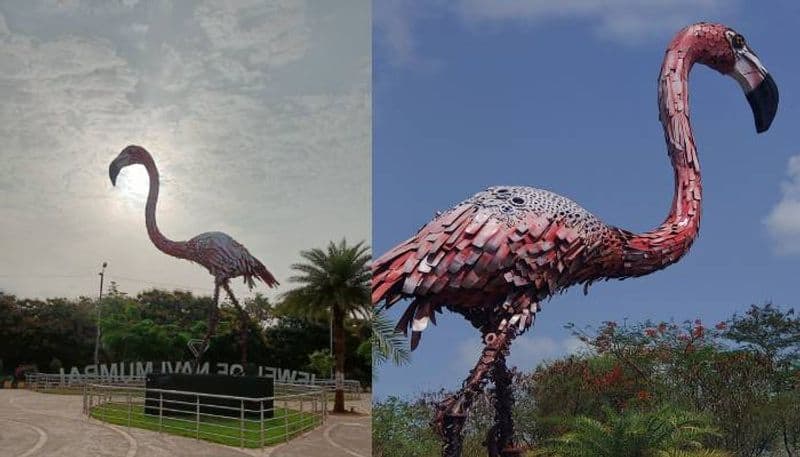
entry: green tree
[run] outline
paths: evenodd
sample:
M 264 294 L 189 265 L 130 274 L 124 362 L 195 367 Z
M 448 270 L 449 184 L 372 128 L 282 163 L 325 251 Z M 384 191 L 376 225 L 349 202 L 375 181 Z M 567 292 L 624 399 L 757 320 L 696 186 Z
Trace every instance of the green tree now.
M 275 306 L 271 303 L 267 297 L 260 293 L 256 293 L 255 297 L 246 299 L 243 304 L 244 310 L 257 325 L 263 328 L 269 325 L 276 317 Z
M 790 457 L 798 455 L 797 450 L 800 445 L 800 402 L 798 370 L 800 363 L 800 317 L 796 317 L 794 308 L 785 310 L 766 302 L 763 306 L 752 305 L 744 315 L 736 314 L 726 322 L 727 326 L 723 336 L 748 350 L 752 356 L 761 359 L 763 376 L 771 385 L 768 396 L 763 400 L 764 406 L 758 412 L 760 416 L 768 416 L 769 429 L 764 433 L 772 433 L 777 429 L 781 449 Z
M 368 264 L 370 260 L 369 248 L 361 242 L 351 246 L 343 239 L 338 243 L 330 242 L 326 249 L 316 248 L 299 253 L 306 262 L 293 264 L 292 268 L 297 274 L 288 279 L 298 286 L 285 294 L 283 306 L 288 311 L 297 315 L 320 318 L 331 312 L 334 345 L 335 375 L 337 380 L 344 380 L 346 351 L 345 342 L 345 319 L 349 316 L 370 316 L 370 294 L 371 278 Z M 337 381 L 334 405 L 334 412 L 345 412 L 343 385 Z
M 702 441 L 717 433 L 709 424 L 709 420 L 703 416 L 669 407 L 663 407 L 653 411 L 628 410 L 620 414 L 607 407 L 605 421 L 583 416 L 578 416 L 570 421 L 568 432 L 549 441 L 533 454 L 539 456 L 566 457 L 676 457 L 680 456 L 693 457 L 721 457 L 731 455 L 722 451 L 706 449 Z
M 101 324 L 103 329 L 100 361 L 115 362 L 138 360 L 189 360 L 192 356 L 185 343 L 190 339 L 204 337 L 207 327 L 207 314 L 212 300 L 207 296 L 197 296 L 185 291 L 147 290 L 135 295 L 123 293 L 112 283 L 102 302 Z M 79 367 L 92 363 L 95 332 L 95 300 L 89 298 L 33 300 L 0 293 L 0 360 L 4 361 L 0 374 L 12 374 L 21 365 L 35 365 L 43 371 L 57 372 L 59 368 Z M 329 352 L 329 326 L 327 320 L 318 321 L 281 314 L 264 296 L 257 295 L 243 303 L 251 319 L 248 330 L 253 337 L 248 339 L 248 352 L 258 364 L 302 371 L 307 368 L 310 354 L 322 350 Z M 240 317 L 233 307 L 224 302 L 220 309 L 220 324 L 205 357 L 210 361 L 235 361 L 239 353 L 238 336 Z M 345 324 L 347 347 L 352 348 L 346 355 L 347 378 L 360 380 L 365 386 L 371 382 L 371 357 L 366 359 L 354 350 L 362 343 L 369 340 L 370 330 L 367 322 L 349 317 Z
M 429 423 L 431 408 L 423 401 L 410 402 L 394 397 L 389 397 L 384 401 L 376 402 L 373 408 L 373 455 L 377 457 L 426 457 L 439 455 L 441 446 Z
M 212 339 L 208 349 L 203 357 L 211 361 L 226 361 L 239 360 L 241 352 L 241 330 L 242 326 L 241 317 L 237 310 L 231 305 L 219 307 L 219 324 L 215 335 Z M 271 364 L 272 354 L 266 339 L 265 330 L 252 317 L 244 323 L 250 336 L 246 339 L 248 359 L 255 364 Z M 194 338 L 202 338 L 205 334 L 207 327 L 207 321 L 204 317 L 203 321 L 197 321 L 193 328 L 192 333 Z M 251 365 L 249 369 L 255 369 L 255 365 Z M 277 365 L 281 367 L 293 367 L 285 365 Z
M 325 377 L 329 376 L 334 365 L 334 360 L 328 350 L 317 350 L 309 355 L 308 370 L 320 376 Z
M 728 324 L 720 323 L 709 328 L 697 319 L 679 324 L 649 322 L 621 325 L 611 322 L 589 332 L 574 331 L 593 351 L 582 359 L 589 369 L 576 369 L 566 372 L 557 369 L 560 361 L 540 372 L 535 395 L 540 406 L 551 405 L 551 410 L 540 409 L 541 416 L 558 415 L 560 400 L 566 405 L 574 404 L 569 398 L 581 398 L 578 412 L 565 411 L 565 415 L 580 414 L 598 419 L 602 417 L 602 404 L 620 410 L 631 404 L 643 407 L 666 403 L 691 411 L 705 411 L 713 418 L 721 436 L 711 439 L 712 444 L 741 457 L 757 457 L 775 448 L 780 428 L 780 407 L 774 402 L 775 390 L 771 379 L 775 368 L 763 354 L 754 351 L 728 347 L 723 337 Z M 603 364 L 612 364 L 613 370 L 603 369 Z
M 93 301 L 87 298 L 72 300 L 57 298 L 44 300 L 30 299 L 20 299 L 12 295 L 0 294 L 0 358 L 4 359 L 6 372 L 12 372 L 19 365 L 32 363 L 46 370 L 55 356 L 65 365 L 70 365 L 84 360 L 85 354 L 91 354 L 95 327 L 93 316 Z
M 787 366 L 800 360 L 800 317 L 796 317 L 793 307 L 785 311 L 769 303 L 762 306 L 754 305 L 743 315 L 735 314 L 727 323 L 727 329 L 724 333 L 724 337 L 762 354 L 782 366 Z
M 171 323 L 169 318 L 171 314 L 164 310 L 159 310 L 146 302 L 142 303 L 142 297 L 151 297 L 156 294 L 162 298 L 169 293 L 162 291 L 150 291 L 141 295 L 139 299 L 120 295 L 111 295 L 103 299 L 101 319 L 103 349 L 107 360 L 116 361 L 143 360 L 170 360 L 184 353 L 187 341 L 193 336 L 184 323 L 180 323 L 179 314 Z

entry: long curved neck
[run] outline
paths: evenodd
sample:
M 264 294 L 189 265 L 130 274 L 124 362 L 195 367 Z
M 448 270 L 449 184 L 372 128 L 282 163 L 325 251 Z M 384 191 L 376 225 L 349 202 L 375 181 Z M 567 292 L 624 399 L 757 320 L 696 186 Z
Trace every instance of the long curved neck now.
M 624 232 L 622 252 L 623 260 L 619 276 L 641 276 L 665 267 L 677 261 L 687 253 L 699 231 L 702 191 L 700 167 L 689 117 L 688 92 L 688 75 L 698 56 L 693 46 L 697 39 L 694 35 L 687 34 L 674 40 L 667 51 L 659 78 L 659 109 L 669 155 L 674 171 L 674 194 L 671 208 L 664 222 L 653 230 L 638 234 Z
M 185 257 L 185 247 L 183 242 L 175 242 L 165 237 L 158 228 L 156 221 L 156 208 L 159 191 L 159 174 L 155 164 L 151 156 L 147 155 L 139 162 L 146 168 L 149 178 L 149 188 L 145 211 L 146 226 L 149 238 L 158 249 L 167 254 L 173 256 L 183 258 Z

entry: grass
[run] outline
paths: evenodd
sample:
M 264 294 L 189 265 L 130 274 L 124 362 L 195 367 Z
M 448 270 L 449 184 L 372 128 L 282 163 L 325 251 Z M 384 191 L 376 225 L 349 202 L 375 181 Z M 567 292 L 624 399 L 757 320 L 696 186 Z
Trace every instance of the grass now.
M 257 448 L 262 447 L 261 440 L 262 427 L 258 420 L 245 420 L 243 431 L 239 419 L 202 416 L 198 431 L 193 415 L 182 417 L 163 417 L 159 426 L 159 416 L 145 415 L 143 405 L 133 405 L 130 410 L 126 403 L 105 403 L 92 408 L 91 416 L 104 422 L 163 432 L 238 447 Z M 263 419 L 263 446 L 269 446 L 278 444 L 315 427 L 321 423 L 321 417 L 310 413 L 276 407 L 273 418 Z

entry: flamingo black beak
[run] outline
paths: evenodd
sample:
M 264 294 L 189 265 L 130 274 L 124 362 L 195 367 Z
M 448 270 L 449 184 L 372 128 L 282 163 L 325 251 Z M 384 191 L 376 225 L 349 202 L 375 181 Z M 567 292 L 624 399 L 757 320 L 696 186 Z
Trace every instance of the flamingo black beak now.
M 778 89 L 771 75 L 766 74 L 764 79 L 757 87 L 746 94 L 747 99 L 753 112 L 757 132 L 761 133 L 768 130 L 777 112 L 779 97 Z
M 120 159 L 114 159 L 116 160 L 112 161 L 109 167 L 109 176 L 112 183 L 112 187 L 116 185 L 116 180 L 118 175 L 121 170 L 122 166 L 119 165 L 118 160 Z
M 759 134 L 768 130 L 777 112 L 779 100 L 778 88 L 773 79 L 761 63 L 757 56 L 746 46 L 736 51 L 736 63 L 730 74 L 741 86 L 753 112 L 756 130 Z

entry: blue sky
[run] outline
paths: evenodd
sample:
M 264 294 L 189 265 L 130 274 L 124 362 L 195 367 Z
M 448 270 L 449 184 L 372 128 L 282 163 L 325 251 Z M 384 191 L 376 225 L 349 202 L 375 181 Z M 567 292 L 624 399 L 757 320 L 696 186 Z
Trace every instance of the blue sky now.
M 695 67 L 690 82 L 692 119 L 702 165 L 705 193 L 701 234 L 688 256 L 672 267 L 644 278 L 595 284 L 586 297 L 576 289 L 545 303 L 534 328 L 514 342 L 509 363 L 528 370 L 540 361 L 567 353 L 577 347 L 563 324 L 594 325 L 606 320 L 679 320 L 699 318 L 713 323 L 768 299 L 785 306 L 800 305 L 795 292 L 800 267 L 800 143 L 796 139 L 800 107 L 800 62 L 796 56 L 800 6 L 796 1 L 754 2 L 711 0 L 701 2 L 672 0 L 651 7 L 634 0 L 545 2 L 531 0 L 428 2 L 424 8 L 403 0 L 378 1 L 374 7 L 373 90 L 373 245 L 377 256 L 409 236 L 439 211 L 490 185 L 511 184 L 546 188 L 570 197 L 608 223 L 639 232 L 662 222 L 672 198 L 672 175 L 657 114 L 656 78 L 667 42 L 682 25 L 701 20 L 723 22 L 743 34 L 777 81 L 781 95 L 780 109 L 770 132 L 756 136 L 750 109 L 736 82 L 702 66 Z M 382 366 L 375 388 L 377 398 L 459 386 L 476 359 L 480 345 L 478 333 L 458 315 L 444 314 L 437 327 L 428 327 L 408 367 Z M 390 314 L 395 320 L 404 307 L 400 303 Z

